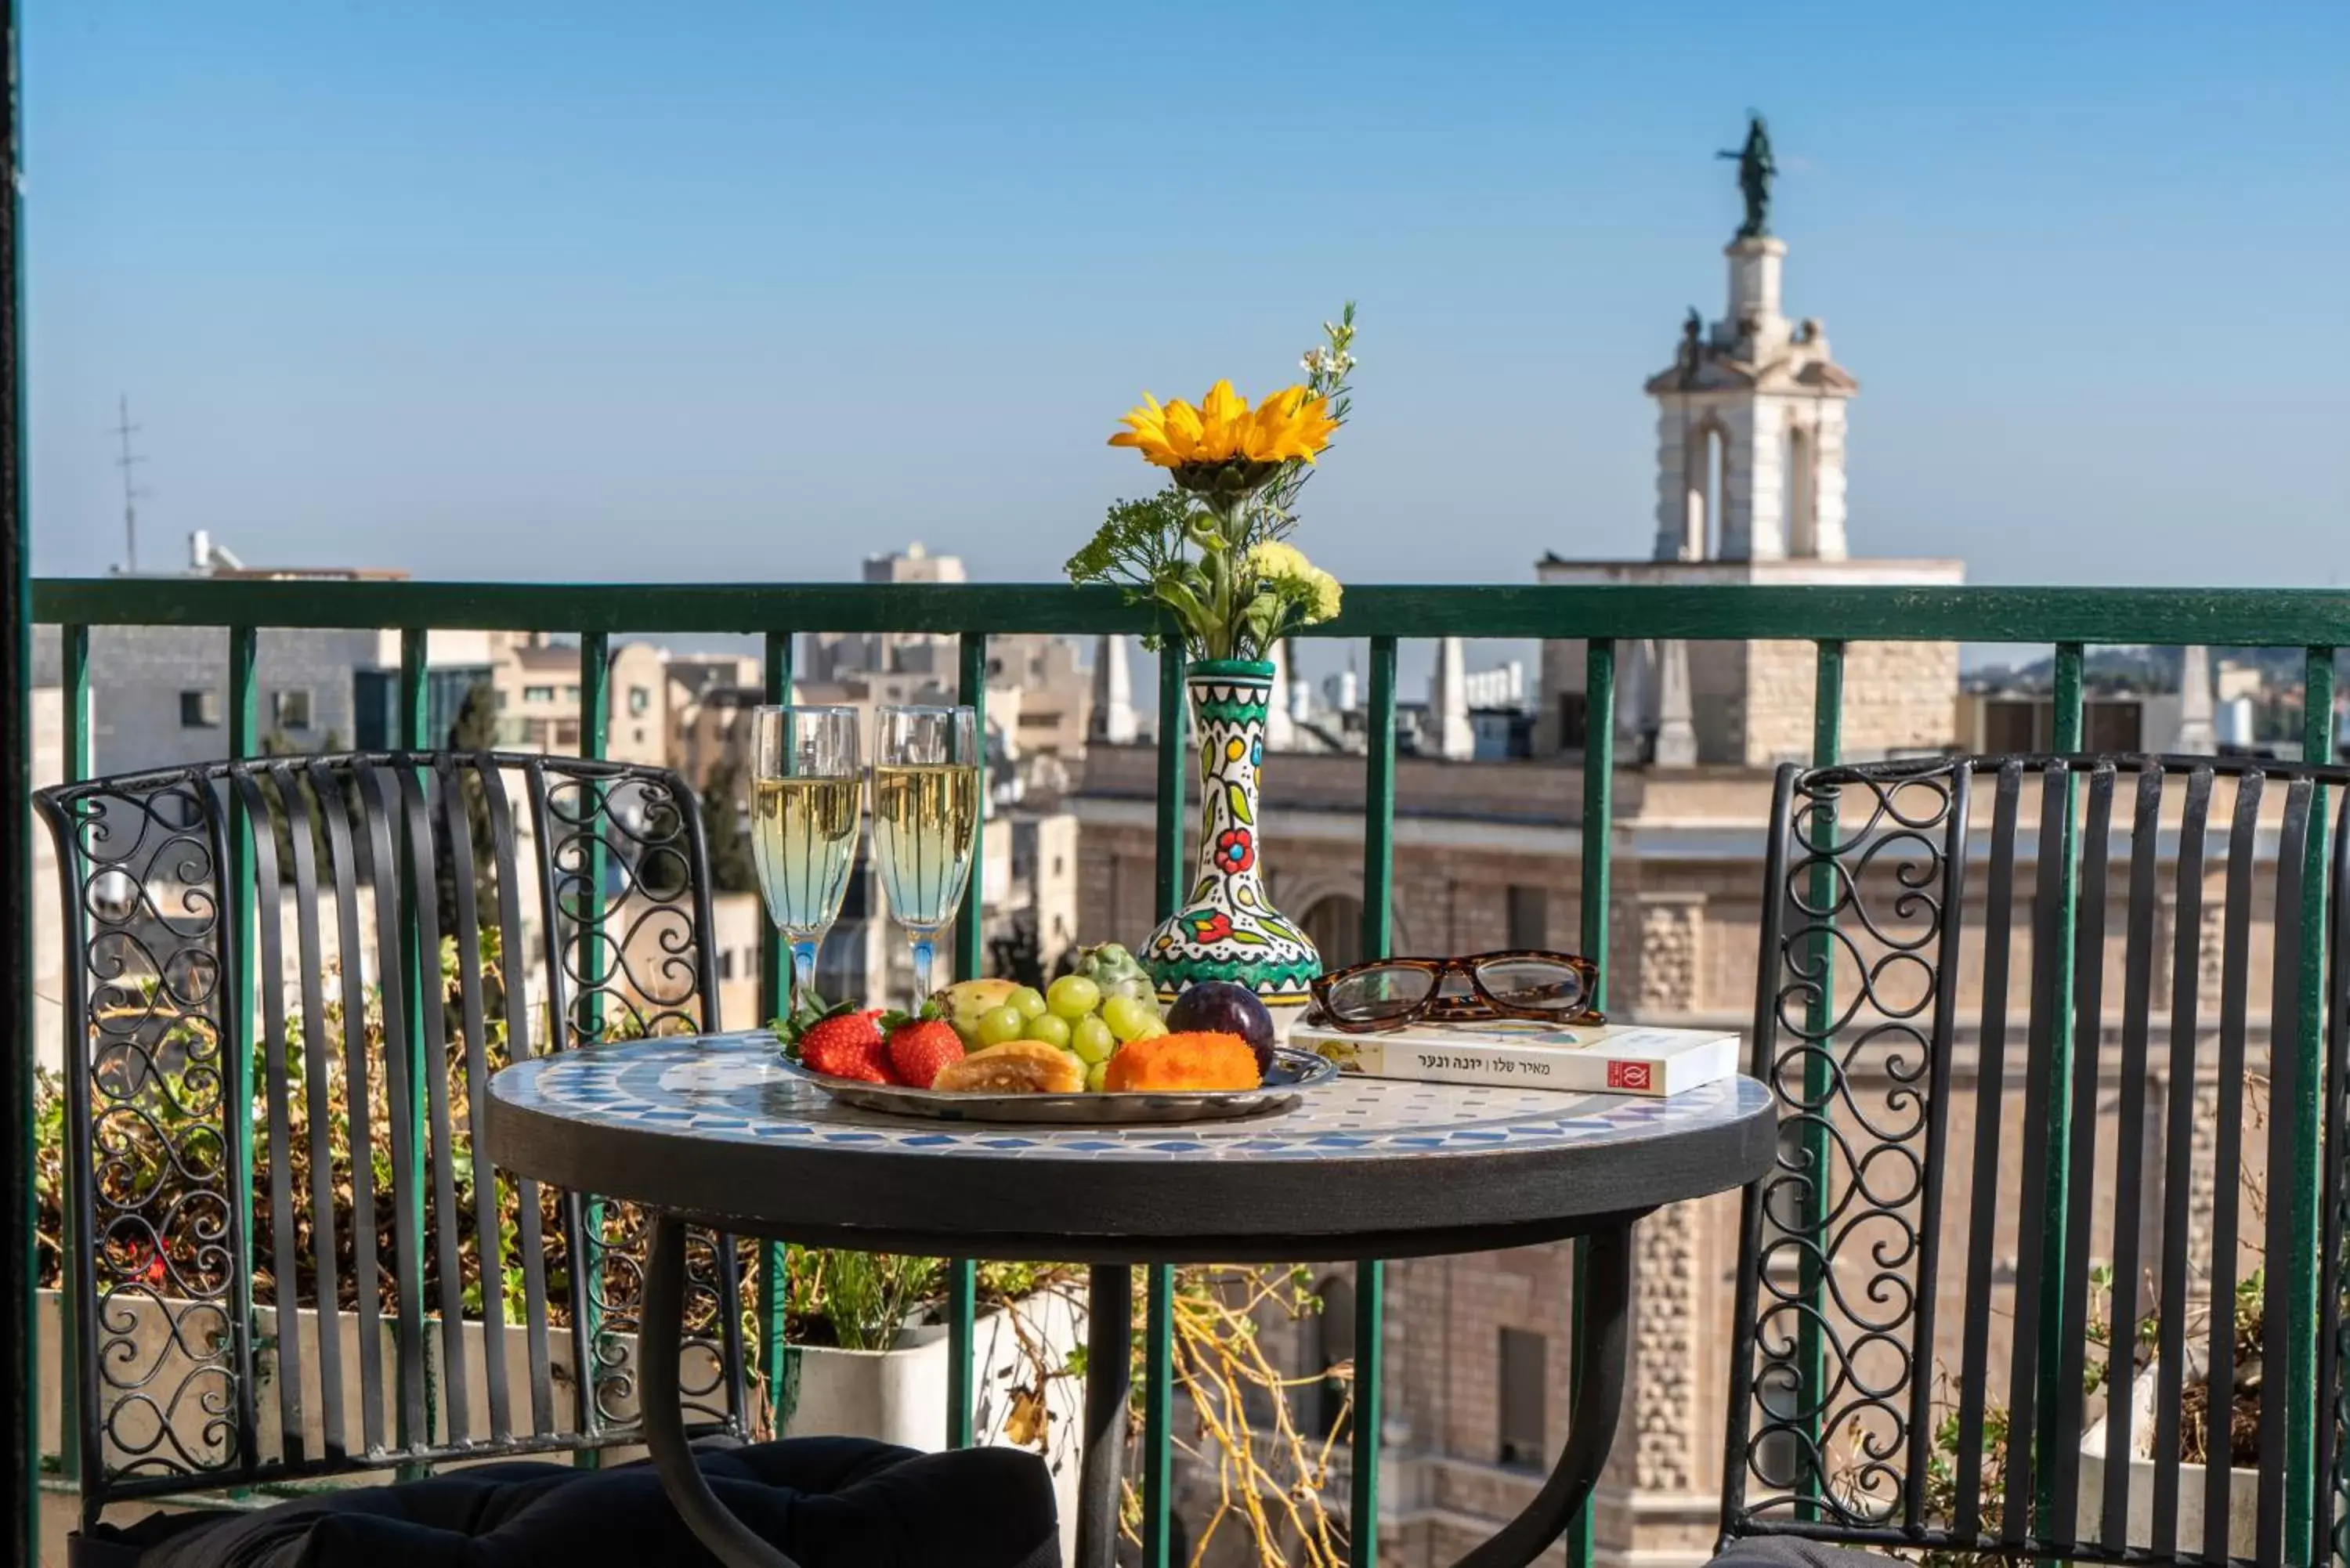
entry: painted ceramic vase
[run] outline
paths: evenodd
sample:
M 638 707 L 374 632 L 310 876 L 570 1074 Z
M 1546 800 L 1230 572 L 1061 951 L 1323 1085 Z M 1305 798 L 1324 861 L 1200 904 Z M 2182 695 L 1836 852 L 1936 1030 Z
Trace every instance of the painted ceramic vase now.
M 1262 878 L 1263 847 L 1259 826 L 1259 774 L 1263 761 L 1269 702 L 1274 699 L 1274 666 L 1268 661 L 1201 661 L 1190 670 L 1191 737 L 1199 759 L 1201 805 L 1197 869 L 1183 906 L 1154 932 L 1142 955 L 1163 1002 L 1201 981 L 1229 981 L 1249 985 L 1273 1008 L 1299 1006 L 1310 1000 L 1309 981 L 1322 971 L 1319 954 L 1303 931 L 1272 907 Z

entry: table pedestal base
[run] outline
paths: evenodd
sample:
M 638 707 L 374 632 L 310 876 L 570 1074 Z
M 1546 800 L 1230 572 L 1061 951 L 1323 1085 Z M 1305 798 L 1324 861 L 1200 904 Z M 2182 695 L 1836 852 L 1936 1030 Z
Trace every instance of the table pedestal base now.
M 1602 1471 L 1617 1428 L 1629 1349 L 1628 1325 L 1632 1272 L 1631 1221 L 1595 1231 L 1588 1239 L 1585 1286 L 1589 1297 L 1575 1303 L 1588 1329 L 1586 1349 L 1572 1397 L 1570 1436 L 1557 1463 L 1534 1499 L 1494 1537 L 1461 1558 L 1455 1568 L 1525 1568 L 1560 1537 L 1585 1505 Z
M 667 1494 L 687 1525 L 725 1568 L 798 1568 L 793 1560 L 746 1528 L 719 1501 L 697 1467 L 685 1429 L 679 1379 L 686 1268 L 685 1226 L 680 1219 L 658 1214 L 652 1217 L 638 1355 L 645 1441 Z
M 1589 1239 L 1585 1299 L 1575 1303 L 1589 1329 L 1588 1347 L 1573 1390 L 1571 1435 L 1553 1471 L 1531 1503 L 1490 1540 L 1461 1559 L 1456 1568 L 1524 1568 L 1558 1539 L 1586 1502 L 1607 1459 L 1617 1425 L 1627 1362 L 1632 1253 L 1629 1220 L 1598 1230 Z M 684 1222 L 666 1215 L 652 1220 L 639 1358 L 645 1438 L 658 1473 L 684 1521 L 726 1568 L 797 1568 L 790 1558 L 749 1531 L 717 1500 L 695 1464 L 685 1429 L 678 1384 L 685 1273 Z M 1124 1265 L 1101 1265 L 1091 1270 L 1085 1439 L 1080 1484 L 1077 1568 L 1109 1568 L 1116 1552 L 1120 1466 L 1130 1389 L 1131 1269 Z M 1350 1521 L 1351 1529 L 1378 1529 L 1374 1521 Z

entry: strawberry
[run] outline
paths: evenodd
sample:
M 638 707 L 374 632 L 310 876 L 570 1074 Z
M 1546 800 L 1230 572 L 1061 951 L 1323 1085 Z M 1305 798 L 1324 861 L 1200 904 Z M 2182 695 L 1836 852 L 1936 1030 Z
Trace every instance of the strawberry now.
M 789 1053 L 811 1071 L 831 1076 L 879 1084 L 891 1084 L 880 1026 L 881 1009 L 858 1010 L 847 1002 L 828 1007 L 813 995 L 805 998 L 791 1018 L 778 1023 L 777 1029 Z
M 929 1088 L 943 1067 L 962 1059 L 966 1053 L 962 1041 L 934 1002 L 926 1004 L 917 1016 L 895 1012 L 884 1015 L 880 1023 L 887 1033 L 887 1052 L 889 1069 L 899 1082 L 917 1088 Z

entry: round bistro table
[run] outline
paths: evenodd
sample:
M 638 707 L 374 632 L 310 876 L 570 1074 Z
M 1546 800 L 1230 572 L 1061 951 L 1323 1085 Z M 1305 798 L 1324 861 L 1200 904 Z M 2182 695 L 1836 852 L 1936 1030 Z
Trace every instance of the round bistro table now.
M 850 1109 L 778 1065 L 774 1038 L 761 1032 L 581 1048 L 516 1064 L 492 1080 L 486 1135 L 496 1164 L 518 1174 L 643 1206 L 653 1216 L 639 1357 L 646 1441 L 669 1494 L 698 1537 L 730 1568 L 793 1568 L 716 1501 L 693 1462 L 677 1394 L 687 1224 L 819 1247 L 996 1260 L 1062 1260 L 1090 1264 L 1089 1355 L 1078 1520 L 1078 1568 L 1110 1568 L 1116 1542 L 1116 1501 L 1128 1390 L 1134 1264 L 1372 1260 L 1461 1253 L 1588 1237 L 1588 1346 L 1572 1401 L 1573 1429 L 1555 1469 L 1525 1511 L 1462 1560 L 1462 1568 L 1523 1568 L 1562 1533 L 1596 1482 L 1616 1430 L 1627 1362 L 1633 1223 L 1657 1207 L 1745 1185 L 1772 1161 L 1776 1116 L 1765 1087 L 1739 1076 L 1666 1099 L 1342 1077 L 1310 1091 L 1292 1110 L 1246 1121 L 1107 1128 L 915 1120 Z

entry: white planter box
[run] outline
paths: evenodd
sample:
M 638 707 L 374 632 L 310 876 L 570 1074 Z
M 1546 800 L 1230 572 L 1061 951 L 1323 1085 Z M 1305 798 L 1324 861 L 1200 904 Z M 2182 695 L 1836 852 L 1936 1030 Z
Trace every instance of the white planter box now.
M 2157 1368 L 2151 1364 L 2133 1381 L 2126 1545 L 2151 1548 L 2157 1470 L 2154 1459 Z M 2095 1539 L 2102 1524 L 2108 1424 L 2102 1418 L 2082 1437 L 2076 1532 L 2083 1542 Z M 2183 1464 L 2178 1467 L 2177 1534 L 2179 1551 L 2199 1555 L 2205 1530 L 2206 1467 Z M 2230 1492 L 2229 1550 L 2232 1555 L 2250 1559 L 2257 1552 L 2257 1470 L 2232 1468 Z M 2190 1381 L 2202 1378 L 2202 1357 L 2189 1351 L 2185 1373 Z
M 881 1353 L 806 1346 L 794 1351 L 798 1374 L 790 1409 L 778 1414 L 785 1435 L 854 1434 L 933 1452 L 946 1447 L 950 1357 L 947 1328 L 942 1324 L 908 1331 L 895 1349 Z M 979 1318 L 973 1328 L 974 1438 L 982 1444 L 1003 1445 L 1016 1391 L 1035 1382 L 1037 1369 L 1012 1320 L 1016 1314 L 1045 1371 L 1057 1371 L 1084 1339 L 1084 1311 L 1069 1293 L 1048 1291 Z M 1084 1382 L 1073 1377 L 1048 1378 L 1045 1391 L 1050 1423 L 1046 1454 L 1058 1498 L 1065 1560 L 1073 1561 Z

